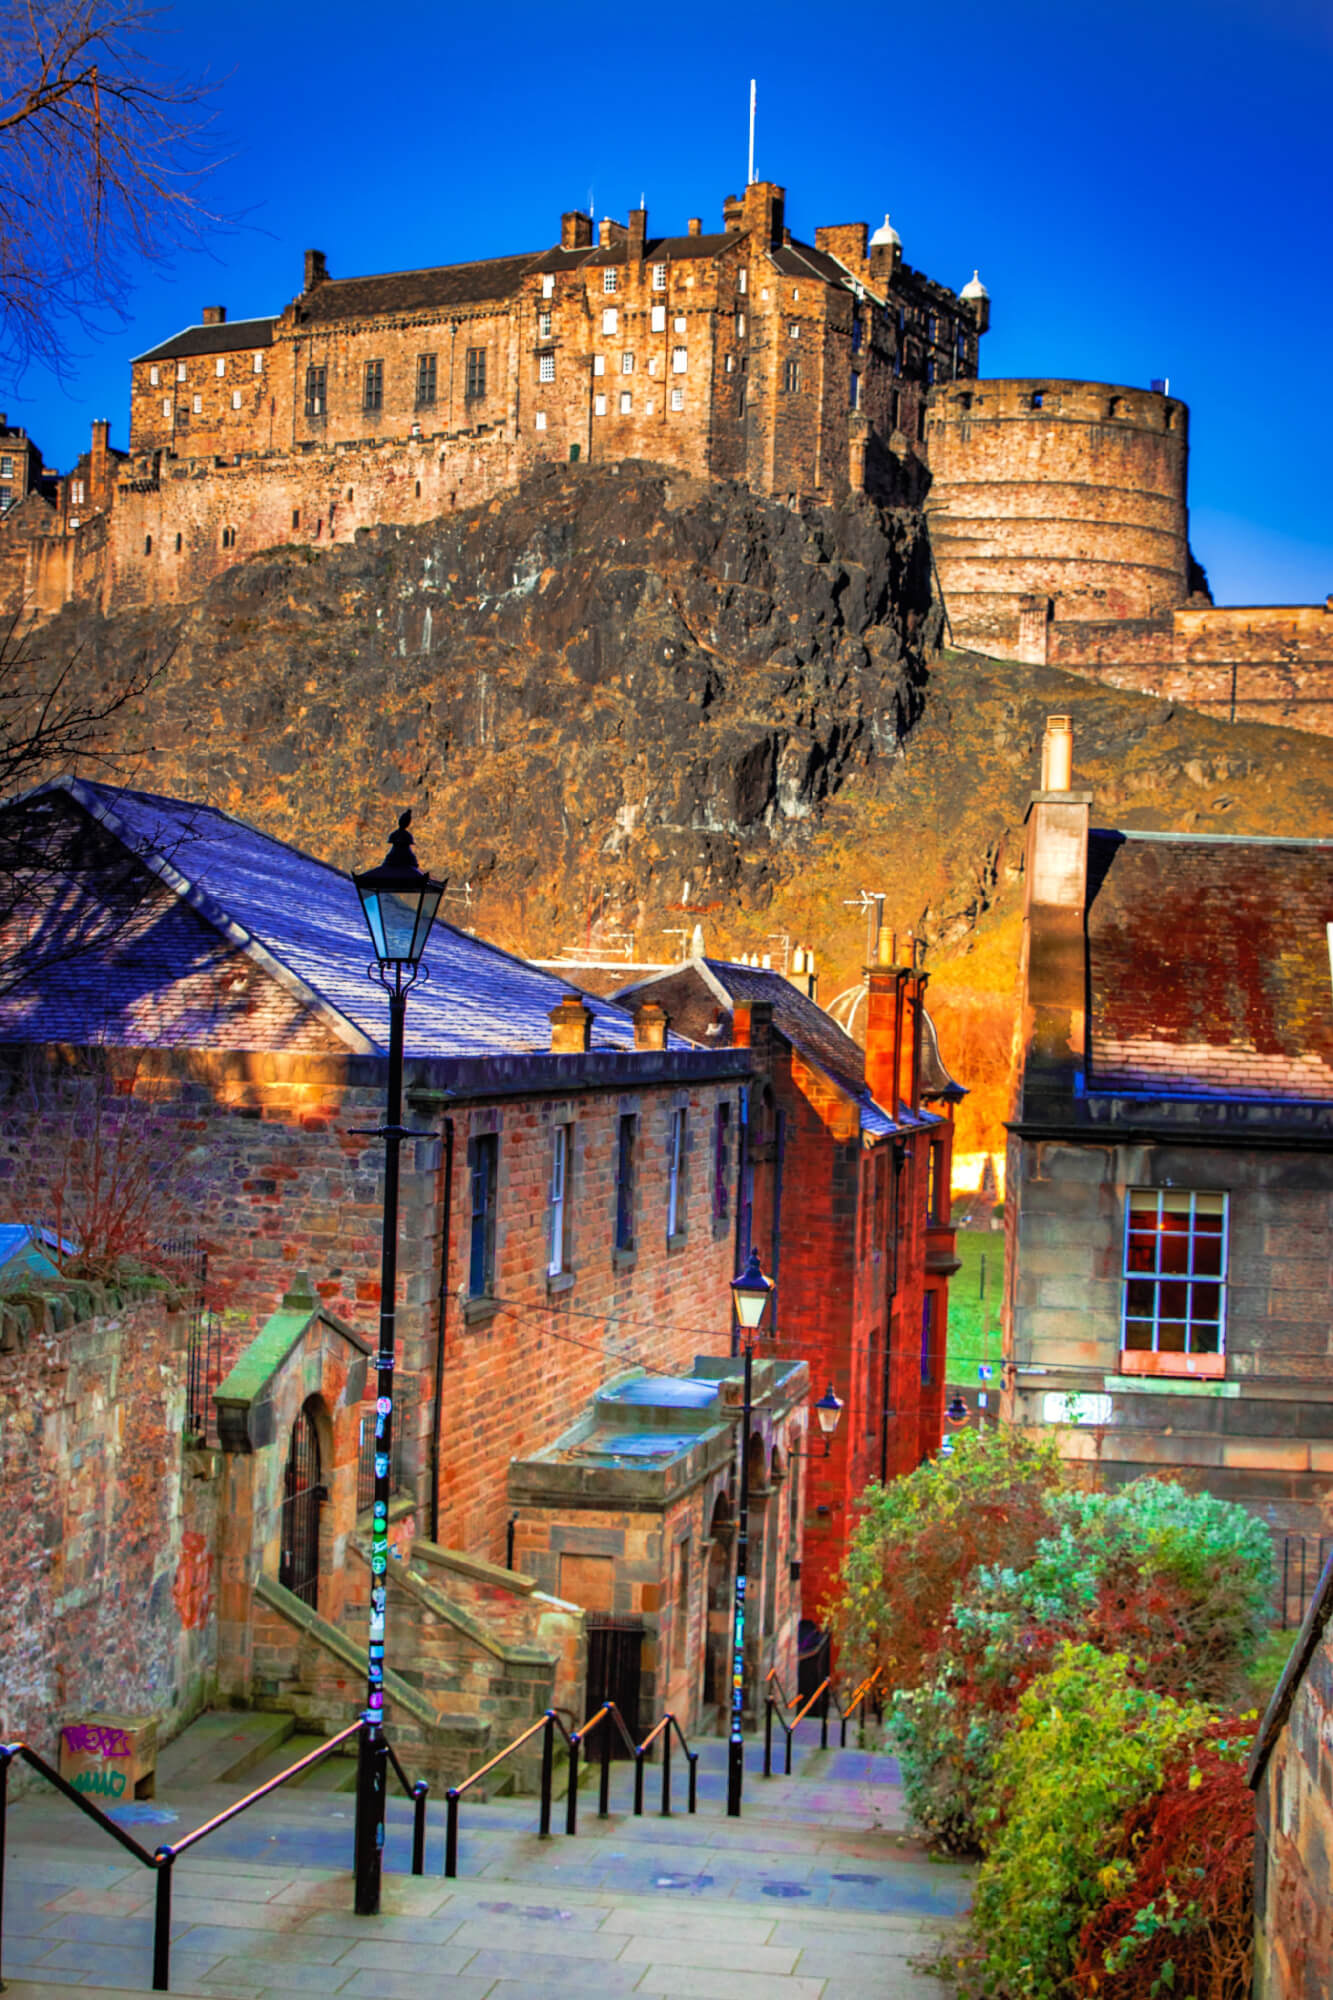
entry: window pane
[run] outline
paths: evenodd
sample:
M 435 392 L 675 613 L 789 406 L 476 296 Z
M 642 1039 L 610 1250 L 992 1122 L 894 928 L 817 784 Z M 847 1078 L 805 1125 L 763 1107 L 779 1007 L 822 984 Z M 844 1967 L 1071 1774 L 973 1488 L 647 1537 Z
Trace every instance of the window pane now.
M 1156 1286 L 1152 1281 L 1138 1280 L 1130 1280 L 1126 1287 L 1126 1316 L 1151 1320 L 1153 1316 Z
M 1163 1217 L 1164 1226 L 1160 1244 L 1161 1258 L 1160 1268 L 1163 1272 L 1184 1273 L 1189 1269 L 1190 1238 L 1188 1228 L 1176 1229 L 1178 1218 Z
M 1153 1330 L 1151 1321 L 1127 1321 L 1125 1331 L 1125 1345 L 1127 1349 L 1135 1351 L 1152 1351 Z
M 1190 1352 L 1213 1354 L 1220 1352 L 1220 1329 L 1219 1325 L 1197 1324 L 1192 1328 L 1190 1343 Z
M 1184 1353 L 1187 1349 L 1187 1329 L 1184 1320 L 1159 1321 L 1157 1351 L 1161 1353 Z
M 1196 1237 L 1194 1245 L 1194 1255 L 1193 1268 L 1196 1274 L 1208 1276 L 1220 1276 L 1222 1271 L 1222 1242 L 1220 1237 Z
M 1162 1281 L 1159 1290 L 1159 1317 L 1164 1320 L 1168 1319 L 1184 1321 L 1187 1317 L 1189 1289 L 1188 1283 Z
M 1151 1235 L 1135 1232 L 1130 1235 L 1127 1254 L 1127 1269 L 1136 1273 L 1156 1270 L 1156 1253 L 1158 1239 L 1155 1232 Z
M 1216 1284 L 1200 1284 L 1196 1282 L 1192 1288 L 1191 1316 L 1195 1321 L 1216 1322 L 1221 1318 L 1221 1286 Z

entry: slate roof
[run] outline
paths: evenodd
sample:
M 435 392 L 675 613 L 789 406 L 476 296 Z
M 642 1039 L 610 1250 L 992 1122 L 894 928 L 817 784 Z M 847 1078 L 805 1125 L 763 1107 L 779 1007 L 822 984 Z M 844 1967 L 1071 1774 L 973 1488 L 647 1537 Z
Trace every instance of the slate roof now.
M 156 347 L 134 358 L 134 363 L 262 348 L 272 345 L 272 331 L 277 319 L 270 317 L 187 327 Z
M 28 796 L 64 794 L 177 891 L 177 902 L 116 930 L 108 943 L 44 968 L 15 992 L 0 998 L 0 1041 L 244 1047 L 292 1046 L 264 1039 L 262 1021 L 253 1040 L 239 1040 L 234 1015 L 218 1016 L 211 1002 L 190 1002 L 189 994 L 240 948 L 323 1019 L 336 1045 L 373 1053 L 388 1049 L 388 1001 L 365 973 L 371 950 L 351 877 L 215 808 L 64 777 Z M 578 988 L 438 919 L 426 955 L 431 977 L 416 987 L 407 1010 L 406 1052 L 410 1056 L 478 1057 L 550 1051 L 550 1009 Z M 593 1049 L 631 1051 L 633 1016 L 591 995 Z M 683 1050 L 689 1045 L 674 1035 L 667 1046 Z
M 1333 984 L 1328 926 L 1333 922 L 1333 842 L 1130 833 L 1092 830 L 1088 861 L 1089 1084 L 1092 1089 L 1244 1100 L 1333 1100 Z

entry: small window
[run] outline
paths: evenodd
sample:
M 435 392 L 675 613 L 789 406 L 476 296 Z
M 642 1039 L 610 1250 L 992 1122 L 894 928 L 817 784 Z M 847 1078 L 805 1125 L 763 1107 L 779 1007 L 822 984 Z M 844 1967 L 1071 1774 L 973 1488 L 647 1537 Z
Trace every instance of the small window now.
M 853 318 L 851 328 L 851 349 L 854 354 L 860 351 L 862 346 L 864 329 L 862 320 L 858 312 Z
M 604 294 L 612 294 L 618 291 L 618 271 L 612 267 L 605 267 L 602 274 Z
M 1129 1192 L 1126 1212 L 1122 1365 L 1126 1372 L 1174 1374 L 1223 1373 L 1228 1270 L 1227 1195 L 1218 1192 L 1142 1189 Z
M 322 417 L 326 410 L 326 371 L 325 366 L 312 366 L 307 367 L 306 376 L 305 401 L 305 413 L 307 417 Z
M 222 356 L 218 356 L 215 362 L 215 374 L 218 379 L 225 378 L 226 372 L 226 358 Z
M 920 1368 L 920 1379 L 923 1386 L 930 1386 L 934 1379 L 935 1355 L 935 1332 L 937 1312 L 938 1293 L 932 1289 L 924 1294 L 923 1305 Z
M 555 353 L 547 351 L 539 354 L 539 381 L 543 383 L 552 383 L 555 379 Z
M 1110 399 L 1108 414 L 1110 418 L 1114 419 L 1122 417 L 1124 413 L 1124 399 L 1118 396 Z
M 734 372 L 735 358 L 731 353 L 724 356 L 724 372 L 728 374 Z
M 236 541 L 236 531 L 234 527 L 223 527 L 221 534 L 221 546 L 225 549 L 234 548 Z
M 549 299 L 553 297 L 555 280 L 553 274 L 543 274 L 541 281 L 541 295 L 543 299 Z
M 472 401 L 484 399 L 487 392 L 487 350 L 482 347 L 469 347 L 466 352 L 465 375 L 465 400 Z
M 748 285 L 748 274 L 745 269 L 741 269 L 738 273 L 737 282 L 737 287 L 739 294 L 743 296 L 747 293 Z
M 162 402 L 162 414 L 165 419 L 169 419 L 172 413 L 172 403 L 170 398 L 164 398 Z
M 927 361 L 926 368 L 926 381 L 928 386 L 933 385 L 936 379 L 936 363 L 933 357 Z
M 937 330 L 937 319 L 936 315 L 932 314 L 928 316 L 927 327 L 928 339 L 933 342 L 936 338 Z
M 607 401 L 605 393 L 599 393 L 594 396 L 594 416 L 602 416 L 606 415 Z
M 231 397 L 231 406 L 234 411 L 240 411 L 242 408 L 242 393 L 238 390 L 233 390 Z
M 685 1217 L 684 1180 L 687 1131 L 687 1112 L 683 1107 L 671 1111 L 667 1145 L 667 1214 L 666 1223 L 668 1240 L 682 1232 Z
M 800 336 L 800 322 L 790 322 L 788 328 L 788 335 L 790 340 L 797 340 Z
M 854 369 L 850 374 L 849 393 L 849 408 L 856 411 L 859 407 L 860 374 Z
M 627 351 L 622 353 L 621 360 L 621 374 L 630 376 L 634 371 L 634 356 L 632 352 Z
M 662 291 L 666 289 L 667 275 L 667 265 L 660 262 L 653 265 L 651 282 L 653 291 Z
M 145 555 L 151 555 L 152 551 L 152 536 L 150 534 L 145 536 L 144 543 L 144 551 Z
M 547 1272 L 549 1276 L 559 1275 L 567 1269 L 567 1187 L 569 1156 L 569 1125 L 561 1123 L 552 1129 L 552 1148 L 548 1206 L 547 1249 Z
M 635 1246 L 635 1148 L 637 1120 L 633 1112 L 620 1115 L 618 1126 L 616 1170 L 615 1248 L 619 1251 L 632 1251 Z
M 744 312 L 736 312 L 734 322 L 735 337 L 740 338 L 745 337 L 746 325 Z
M 728 1220 L 730 1209 L 730 1124 L 731 1104 L 723 1100 L 715 1109 L 713 1215 L 715 1226 L 724 1225 Z
M 545 339 L 550 338 L 552 334 L 553 318 L 552 312 L 548 310 L 541 310 L 538 315 L 538 333 L 540 338 Z
M 263 374 L 264 370 L 264 358 L 262 352 L 255 352 L 253 356 L 253 373 L 258 376 Z
M 545 411 L 538 411 L 535 416 L 535 429 L 540 432 L 544 432 L 547 428 L 547 419 Z
M 498 1170 L 498 1134 L 475 1135 L 468 1146 L 471 1202 L 469 1253 L 469 1295 L 474 1298 L 492 1296 L 495 1283 L 495 1249 Z
M 181 553 L 183 544 L 183 537 L 181 532 L 177 532 L 175 536 L 175 553 Z
M 82 506 L 85 500 L 85 482 L 80 478 L 71 481 L 71 500 L 76 505 Z M 7 480 L 12 477 L 12 459 L 0 457 L 0 478 Z
M 681 345 L 672 349 L 672 372 L 676 374 L 682 374 L 686 372 L 688 363 L 687 349 Z
M 630 414 L 632 410 L 632 394 L 628 391 L 622 391 L 619 400 L 620 414 Z
M 784 364 L 784 373 L 783 384 L 785 392 L 798 392 L 801 385 L 801 372 L 799 359 L 788 359 Z
M 608 307 L 603 309 L 602 318 L 602 334 L 615 334 L 618 330 L 618 310 L 614 307 Z
M 651 307 L 650 331 L 655 332 L 664 332 L 666 325 L 666 309 L 664 305 L 655 305 Z
M 1039 390 L 1032 393 L 1030 401 L 1030 407 L 1035 410 L 1043 408 L 1044 399 L 1044 392 Z
M 593 363 L 593 373 L 595 377 L 602 377 L 605 373 L 605 357 L 599 354 L 594 356 Z
M 199 394 L 195 394 L 192 399 L 192 410 L 194 414 L 202 414 L 202 396 Z
M 158 365 L 151 365 L 149 373 L 150 386 L 158 387 L 160 380 L 160 371 Z
M 292 511 L 292 520 L 291 524 L 293 530 L 298 530 L 300 526 L 300 511 L 298 507 Z
M 415 401 L 418 408 L 433 406 L 437 399 L 437 356 L 434 352 L 417 355 L 417 364 Z
M 184 360 L 177 362 L 176 377 L 177 382 L 184 383 L 187 379 L 187 366 Z
M 678 1671 L 685 1661 L 688 1638 L 690 1582 L 690 1540 L 687 1536 L 676 1545 L 674 1557 L 673 1597 L 672 1616 L 674 1665 Z
M 684 390 L 678 387 L 672 387 L 670 394 L 670 406 L 673 411 L 681 411 L 684 407 Z
M 684 334 L 687 330 L 687 318 L 683 315 L 676 315 L 673 319 L 673 329 L 678 334 Z
M 364 365 L 363 396 L 363 410 L 368 413 L 377 413 L 383 409 L 383 396 L 384 365 L 382 360 L 369 360 Z

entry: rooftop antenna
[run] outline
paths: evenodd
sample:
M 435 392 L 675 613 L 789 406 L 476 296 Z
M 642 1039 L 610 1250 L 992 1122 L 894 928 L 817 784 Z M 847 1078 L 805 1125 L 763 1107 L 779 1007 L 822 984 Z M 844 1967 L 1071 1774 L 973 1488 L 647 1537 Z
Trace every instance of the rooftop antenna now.
M 751 78 L 750 87 L 749 128 L 749 146 L 747 186 L 755 182 L 755 130 L 756 108 L 756 81 Z

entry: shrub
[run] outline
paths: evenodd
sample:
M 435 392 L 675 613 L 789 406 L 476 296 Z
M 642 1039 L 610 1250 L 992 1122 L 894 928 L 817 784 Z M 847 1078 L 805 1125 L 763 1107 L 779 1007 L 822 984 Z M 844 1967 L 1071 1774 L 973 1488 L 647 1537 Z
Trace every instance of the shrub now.
M 1051 1671 L 1033 1682 L 1019 1700 L 1016 1724 L 997 1751 L 993 1797 L 998 1827 L 978 1879 L 973 1918 L 982 1942 L 986 1992 L 995 2000 L 1052 2000 L 1068 1991 L 1075 1948 L 1088 1913 L 1107 1895 L 1104 1873 L 1117 1848 L 1124 1816 L 1161 1787 L 1165 1771 L 1186 1742 L 1206 1725 L 1206 1710 L 1136 1687 L 1124 1655 L 1105 1656 L 1088 1643 L 1061 1645 Z

